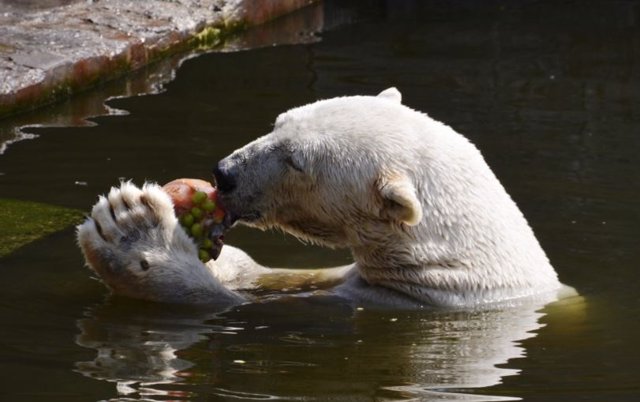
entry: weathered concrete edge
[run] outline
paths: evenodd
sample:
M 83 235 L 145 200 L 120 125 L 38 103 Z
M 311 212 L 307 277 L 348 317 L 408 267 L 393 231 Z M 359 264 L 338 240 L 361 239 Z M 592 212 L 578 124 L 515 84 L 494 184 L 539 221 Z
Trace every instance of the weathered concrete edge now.
M 31 110 L 65 99 L 79 92 L 87 90 L 101 83 L 115 79 L 171 55 L 197 49 L 211 49 L 221 45 L 227 37 L 252 26 L 259 25 L 319 1 L 320 0 L 278 0 L 259 2 L 260 7 L 255 7 L 256 3 L 249 0 L 231 0 L 220 11 L 219 18 L 211 20 L 205 17 L 191 27 L 181 28 L 177 26 L 161 34 L 145 37 L 127 38 L 126 45 L 115 51 L 109 53 L 74 59 L 43 71 L 43 78 L 38 82 L 20 87 L 7 93 L 0 93 L 0 119 Z

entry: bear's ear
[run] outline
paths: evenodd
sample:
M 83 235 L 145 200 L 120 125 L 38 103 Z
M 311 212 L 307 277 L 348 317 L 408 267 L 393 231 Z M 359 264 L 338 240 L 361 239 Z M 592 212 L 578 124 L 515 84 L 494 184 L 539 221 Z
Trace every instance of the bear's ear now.
M 415 226 L 421 222 L 423 214 L 421 204 L 416 195 L 416 190 L 413 184 L 406 175 L 386 175 L 377 180 L 377 189 L 383 201 L 382 211 L 382 215 L 403 223 L 409 226 Z
M 379 93 L 377 96 L 378 97 L 393 101 L 399 104 L 400 104 L 402 100 L 402 96 L 398 89 L 394 87 L 391 87 Z

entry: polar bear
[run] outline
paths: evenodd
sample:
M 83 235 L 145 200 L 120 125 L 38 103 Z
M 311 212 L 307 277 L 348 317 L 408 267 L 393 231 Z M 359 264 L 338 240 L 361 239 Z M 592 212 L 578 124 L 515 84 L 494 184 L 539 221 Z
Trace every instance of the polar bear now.
M 158 186 L 148 184 L 140 189 L 127 182 L 99 200 L 87 221 L 78 228 L 78 240 L 88 263 L 116 293 L 155 300 L 188 303 L 219 302 L 228 306 L 253 299 L 252 290 L 266 288 L 317 287 L 354 303 L 393 306 L 418 306 L 473 307 L 515 303 L 525 299 L 552 300 L 572 291 L 561 283 L 526 220 L 472 143 L 448 126 L 402 104 L 400 91 L 392 87 L 375 96 L 351 96 L 323 100 L 287 111 L 277 118 L 272 132 L 233 152 L 214 167 L 220 200 L 234 221 L 261 229 L 277 228 L 308 242 L 334 247 L 349 247 L 355 262 L 351 266 L 312 271 L 271 269 L 260 266 L 240 250 L 226 246 L 218 261 L 205 266 L 198 260 L 194 245 L 179 227 L 169 199 Z

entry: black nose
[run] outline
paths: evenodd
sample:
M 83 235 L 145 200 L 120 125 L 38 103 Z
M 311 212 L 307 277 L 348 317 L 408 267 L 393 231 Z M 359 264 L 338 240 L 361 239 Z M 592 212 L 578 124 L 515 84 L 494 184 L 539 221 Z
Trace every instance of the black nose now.
M 235 180 L 228 170 L 221 166 L 221 163 L 218 163 L 213 169 L 213 174 L 216 181 L 217 189 L 222 192 L 229 192 L 233 190 L 236 186 Z

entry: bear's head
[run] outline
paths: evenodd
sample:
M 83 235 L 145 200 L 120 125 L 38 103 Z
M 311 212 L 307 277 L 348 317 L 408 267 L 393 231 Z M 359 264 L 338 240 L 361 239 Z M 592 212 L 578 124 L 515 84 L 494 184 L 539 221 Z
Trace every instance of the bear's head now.
M 417 192 L 414 145 L 418 135 L 417 127 L 412 127 L 407 115 L 416 112 L 401 105 L 401 94 L 394 88 L 389 88 L 376 96 L 358 96 L 329 99 L 293 109 L 279 116 L 271 133 L 258 139 L 233 153 L 218 163 L 214 171 L 222 202 L 231 215 L 248 225 L 260 228 L 279 228 L 306 241 L 332 247 L 357 247 L 372 241 L 385 241 L 391 231 L 405 231 L 422 220 L 422 206 Z
M 426 289 L 438 289 L 449 295 L 458 292 L 461 300 L 479 290 L 492 291 L 496 289 L 527 289 L 558 286 L 557 276 L 523 215 L 492 172 L 479 151 L 469 140 L 446 125 L 401 104 L 401 95 L 394 87 L 374 96 L 352 96 L 323 100 L 287 111 L 277 118 L 273 131 L 238 150 L 218 163 L 214 170 L 221 201 L 229 213 L 229 217 L 258 228 L 279 228 L 306 241 L 332 247 L 347 247 L 351 249 L 360 274 L 369 284 L 381 284 L 433 303 L 433 295 L 425 296 Z M 504 294 L 482 294 L 483 300 L 505 298 Z

